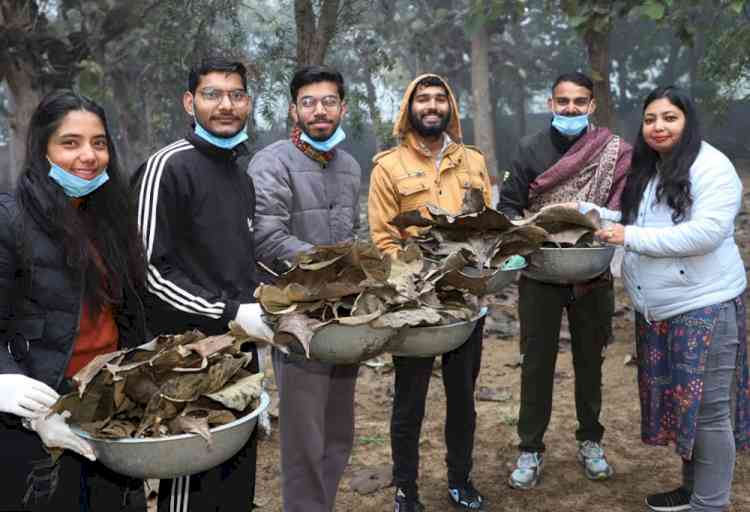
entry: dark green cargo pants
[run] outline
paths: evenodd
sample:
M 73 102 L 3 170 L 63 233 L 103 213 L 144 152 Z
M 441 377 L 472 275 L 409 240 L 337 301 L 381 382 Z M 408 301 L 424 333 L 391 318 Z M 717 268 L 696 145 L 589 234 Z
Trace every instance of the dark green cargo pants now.
M 579 425 L 575 438 L 580 441 L 588 440 L 600 442 L 605 429 L 600 423 L 603 350 L 612 338 L 612 318 L 614 311 L 614 295 L 611 280 L 605 280 L 590 287 L 582 294 L 574 293 L 574 287 L 542 283 L 522 276 L 519 283 L 519 308 L 522 361 L 521 404 L 518 427 L 518 433 L 521 440 L 519 448 L 523 451 L 535 452 L 544 451 L 543 438 L 550 421 L 552 406 L 554 377 L 563 309 L 567 312 L 571 337 L 571 345 L 575 375 L 575 391 L 576 411 Z

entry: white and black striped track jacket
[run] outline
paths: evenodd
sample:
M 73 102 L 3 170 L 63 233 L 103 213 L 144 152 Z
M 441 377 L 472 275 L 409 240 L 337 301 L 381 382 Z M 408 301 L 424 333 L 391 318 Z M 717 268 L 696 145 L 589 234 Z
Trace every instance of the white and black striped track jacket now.
M 226 333 L 228 321 L 235 319 L 239 303 L 254 302 L 253 293 L 256 286 L 253 234 L 253 221 L 255 210 L 255 194 L 252 182 L 237 163 L 237 158 L 248 153 L 243 144 L 229 151 L 211 145 L 192 134 L 159 150 L 140 166 L 133 178 L 138 206 L 137 215 L 148 261 L 146 315 L 151 335 L 177 333 L 196 328 L 207 334 Z

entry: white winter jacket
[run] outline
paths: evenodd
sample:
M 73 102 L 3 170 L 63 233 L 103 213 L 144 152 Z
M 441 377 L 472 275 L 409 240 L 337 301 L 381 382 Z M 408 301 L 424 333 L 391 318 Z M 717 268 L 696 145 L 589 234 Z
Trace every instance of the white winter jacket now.
M 746 288 L 745 268 L 734 240 L 734 221 L 741 207 L 742 185 L 733 165 L 726 156 L 708 143 L 703 142 L 699 154 L 690 169 L 691 192 L 693 204 L 685 219 L 676 225 L 671 219 L 672 210 L 664 201 L 656 203 L 656 191 L 659 181 L 658 175 L 650 181 L 644 192 L 634 224 L 625 227 L 625 254 L 623 262 L 623 280 L 634 306 L 648 320 L 663 320 L 688 311 L 730 300 L 740 295 Z M 612 212 L 598 208 L 606 219 L 619 220 Z M 582 204 L 582 212 L 594 205 Z

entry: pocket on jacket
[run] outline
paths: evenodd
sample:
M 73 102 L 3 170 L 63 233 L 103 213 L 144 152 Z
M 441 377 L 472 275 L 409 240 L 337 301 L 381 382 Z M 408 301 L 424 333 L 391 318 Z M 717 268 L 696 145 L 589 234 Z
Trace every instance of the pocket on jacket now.
M 464 189 L 468 189 L 475 188 L 484 191 L 484 182 L 481 175 L 477 175 L 472 173 L 466 172 L 457 172 L 456 176 L 459 182 L 459 185 Z
M 687 257 L 681 258 L 681 263 L 687 279 L 690 283 L 696 284 L 704 282 L 712 276 L 717 277 L 721 276 L 721 266 L 718 258 L 715 253 L 711 253 L 703 255 Z
M 640 271 L 641 285 L 649 289 L 661 290 L 678 288 L 690 285 L 684 263 L 683 259 L 667 258 L 653 258 L 642 256 L 639 263 L 640 267 Z
M 400 178 L 395 184 L 400 197 L 400 209 L 402 212 L 417 209 L 428 204 L 430 197 L 429 186 L 427 182 L 428 179 L 424 172 L 419 171 Z

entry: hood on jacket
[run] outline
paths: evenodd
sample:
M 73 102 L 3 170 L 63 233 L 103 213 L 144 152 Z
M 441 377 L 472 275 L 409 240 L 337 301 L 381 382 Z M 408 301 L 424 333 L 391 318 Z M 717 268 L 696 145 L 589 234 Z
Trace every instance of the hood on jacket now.
M 404 94 L 398 115 L 394 124 L 393 131 L 393 136 L 400 140 L 404 140 L 407 134 L 410 132 L 416 133 L 410 122 L 409 115 L 409 105 L 412 94 L 416 88 L 417 84 L 422 80 L 429 77 L 434 77 L 440 80 L 444 85 L 448 94 L 451 111 L 451 116 L 447 127 L 446 132 L 453 141 L 458 143 L 462 143 L 462 132 L 460 122 L 458 107 L 454 94 L 444 78 L 438 75 L 427 73 L 419 76 L 412 81 L 407 88 Z

